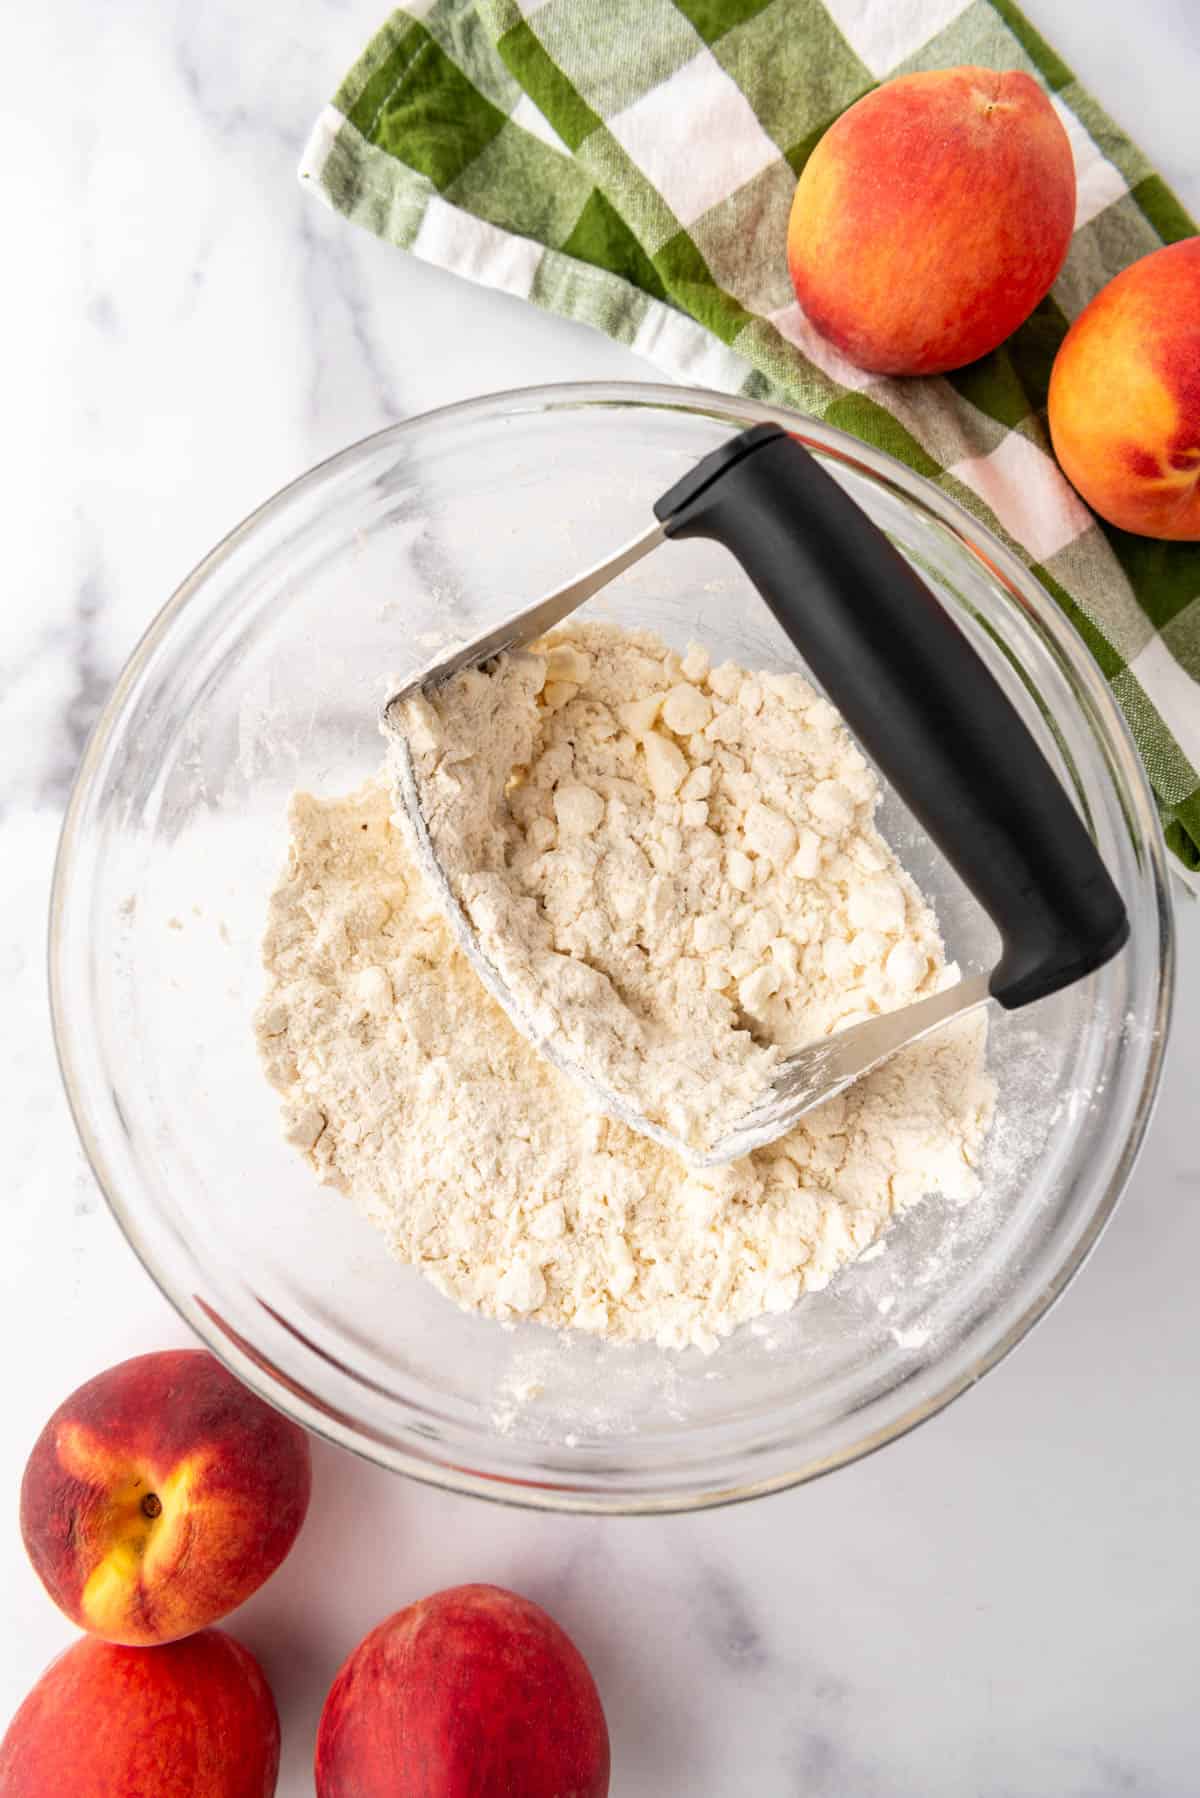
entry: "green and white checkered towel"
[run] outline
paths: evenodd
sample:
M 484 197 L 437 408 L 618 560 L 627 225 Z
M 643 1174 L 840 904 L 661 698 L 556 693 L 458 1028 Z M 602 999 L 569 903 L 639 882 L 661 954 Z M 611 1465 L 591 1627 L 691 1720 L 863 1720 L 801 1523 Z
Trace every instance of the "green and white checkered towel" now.
M 1009 0 L 415 0 L 380 29 L 314 128 L 300 172 L 337 210 L 420 257 L 608 332 L 680 380 L 798 407 L 898 456 L 983 518 L 1035 571 L 1093 651 L 1130 723 L 1158 799 L 1168 842 L 1188 870 L 1200 866 L 1200 544 L 1161 544 L 1100 526 L 1060 475 L 1049 453 L 1044 411 L 1050 364 L 1070 320 L 1115 272 L 1147 251 L 1196 231 L 1176 199 Z M 958 373 L 919 380 L 882 379 L 852 367 L 815 333 L 794 301 L 783 246 L 797 173 L 824 130 L 851 102 L 893 75 L 966 63 L 1031 72 L 1048 88 L 1074 148 L 1078 178 L 1077 232 L 1053 292 L 1002 349 Z

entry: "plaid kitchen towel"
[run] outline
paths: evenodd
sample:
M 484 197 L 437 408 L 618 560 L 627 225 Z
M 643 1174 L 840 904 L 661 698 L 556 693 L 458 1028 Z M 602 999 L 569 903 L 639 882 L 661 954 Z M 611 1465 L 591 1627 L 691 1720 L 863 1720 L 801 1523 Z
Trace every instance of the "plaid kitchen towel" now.
M 1050 456 L 1044 410 L 1050 365 L 1070 320 L 1115 272 L 1148 251 L 1196 231 L 1176 199 L 1009 0 L 416 0 L 384 24 L 315 126 L 300 173 L 337 210 L 420 257 L 608 332 L 680 380 L 797 407 L 894 454 L 965 504 L 1030 565 L 1093 651 L 1127 717 L 1157 795 L 1167 839 L 1185 869 L 1200 870 L 1200 544 L 1158 544 L 1100 525 L 1061 476 Z M 796 175 L 825 129 L 849 104 L 892 75 L 966 63 L 1029 71 L 1047 87 L 1074 149 L 1079 184 L 1075 239 L 1053 292 L 999 352 L 949 376 L 897 381 L 852 367 L 815 333 L 794 301 L 783 248 Z

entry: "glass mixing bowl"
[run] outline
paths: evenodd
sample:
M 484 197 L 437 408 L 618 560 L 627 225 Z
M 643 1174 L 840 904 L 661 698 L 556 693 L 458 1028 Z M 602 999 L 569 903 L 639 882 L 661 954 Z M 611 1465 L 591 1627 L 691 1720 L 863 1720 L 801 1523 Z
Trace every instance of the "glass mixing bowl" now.
M 210 554 L 158 616 L 125 669 L 87 750 L 65 822 L 52 905 L 52 1005 L 61 1063 L 79 1131 L 112 1210 L 142 1261 L 190 1325 L 250 1386 L 305 1425 L 387 1466 L 444 1486 L 545 1507 L 629 1511 L 703 1506 L 800 1482 L 874 1449 L 931 1415 L 996 1363 L 1058 1296 L 1097 1238 L 1129 1173 L 1156 1091 L 1169 1010 L 1172 937 L 1163 850 L 1148 785 L 1112 697 L 1077 637 L 1007 550 L 939 491 L 882 454 L 797 415 L 704 392 L 631 384 L 546 387 L 460 404 L 384 431 L 324 463 L 268 502 Z M 986 657 L 1085 815 L 1129 906 L 1133 938 L 1124 954 L 1080 986 L 992 1023 L 990 1056 L 1001 1094 L 978 1201 L 958 1209 L 931 1198 L 897 1222 L 882 1252 L 851 1267 L 788 1314 L 745 1327 L 712 1355 L 634 1348 L 466 1315 L 386 1253 L 383 1239 L 285 1145 L 251 1038 L 266 897 L 285 859 L 285 801 L 297 785 L 328 795 L 355 786 L 382 761 L 375 716 L 388 681 L 427 660 L 432 633 L 469 632 L 554 585 L 646 527 L 653 500 L 731 432 L 769 418 L 794 428 L 925 575 Z M 666 544 L 588 608 L 753 666 L 797 667 L 796 655 L 733 561 L 711 544 Z M 881 825 L 938 908 L 950 948 L 965 968 L 989 968 L 997 953 L 993 930 L 893 793 L 885 794 Z

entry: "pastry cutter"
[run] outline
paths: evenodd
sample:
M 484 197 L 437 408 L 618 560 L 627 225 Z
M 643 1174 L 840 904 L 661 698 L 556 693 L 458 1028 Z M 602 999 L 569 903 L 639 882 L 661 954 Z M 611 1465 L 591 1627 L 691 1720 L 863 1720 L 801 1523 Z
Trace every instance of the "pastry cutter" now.
M 1022 1007 L 1082 979 L 1120 951 L 1130 932 L 1125 907 L 1078 813 L 1015 709 L 966 637 L 898 550 L 796 438 L 766 423 L 739 434 L 706 456 L 654 505 L 654 525 L 568 584 L 430 665 L 387 698 L 382 713 L 396 784 L 427 880 L 483 983 L 536 1048 L 590 1092 L 608 1113 L 664 1144 L 694 1166 L 725 1164 L 788 1132 L 808 1110 L 830 1099 L 901 1049 L 991 1000 L 1008 1010 Z M 700 1153 L 632 1109 L 524 1018 L 457 901 L 430 839 L 399 710 L 406 699 L 543 635 L 665 539 L 713 538 L 733 554 L 851 730 L 992 919 L 1003 945 L 996 966 L 907 1006 L 864 1020 L 791 1052 L 776 1064 L 764 1095 L 725 1136 Z

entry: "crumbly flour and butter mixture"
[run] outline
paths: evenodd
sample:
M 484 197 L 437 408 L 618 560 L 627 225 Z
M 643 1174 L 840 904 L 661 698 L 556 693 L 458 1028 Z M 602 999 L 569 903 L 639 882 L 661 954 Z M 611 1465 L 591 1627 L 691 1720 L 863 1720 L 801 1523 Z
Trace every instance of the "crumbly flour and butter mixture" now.
M 270 984 L 256 1021 L 265 1071 L 283 1097 L 287 1137 L 384 1231 L 393 1250 L 459 1303 L 505 1320 L 526 1317 L 627 1339 L 709 1349 L 743 1321 L 786 1309 L 874 1241 L 893 1216 L 930 1192 L 968 1200 L 993 1107 L 982 1014 L 933 1035 L 805 1118 L 788 1136 L 728 1167 L 698 1170 L 608 1115 L 518 1033 L 467 962 L 416 865 L 385 774 L 346 798 L 293 797 L 289 865 L 271 900 L 264 954 Z M 872 1013 L 907 1003 L 951 979 L 934 916 L 873 826 L 877 780 L 831 706 L 797 675 L 752 674 L 692 649 L 682 658 L 648 634 L 577 622 L 529 652 L 464 675 L 410 708 L 405 724 L 434 845 L 486 951 L 537 1026 L 565 1040 L 573 1058 L 656 1122 L 692 1143 L 710 1143 L 761 1094 L 779 1054 Z

